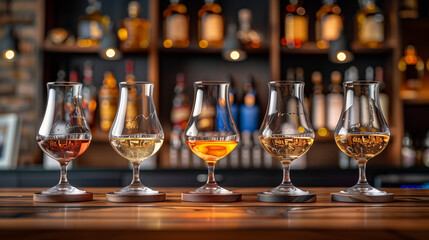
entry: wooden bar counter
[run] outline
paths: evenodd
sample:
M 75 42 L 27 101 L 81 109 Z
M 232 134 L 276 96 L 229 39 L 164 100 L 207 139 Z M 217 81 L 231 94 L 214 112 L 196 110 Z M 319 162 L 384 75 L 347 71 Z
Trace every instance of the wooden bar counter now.
M 115 190 L 110 188 L 84 188 L 94 193 L 94 201 L 75 203 L 37 203 L 32 201 L 32 194 L 41 190 L 34 188 L 0 188 L 0 240 L 19 239 L 132 239 L 216 239 L 220 240 L 231 239 L 266 239 L 270 238 L 299 239 L 363 239 L 429 239 L 429 190 L 383 189 L 395 193 L 395 203 L 340 203 L 330 201 L 330 193 L 337 192 L 340 188 L 304 188 L 318 194 L 316 203 L 264 203 L 256 201 L 256 193 L 268 189 L 251 188 L 233 189 L 243 194 L 243 201 L 236 203 L 197 203 L 181 202 L 180 193 L 191 190 L 183 188 L 163 188 L 157 189 L 167 193 L 167 201 L 158 203 L 111 203 L 105 201 L 105 193 Z

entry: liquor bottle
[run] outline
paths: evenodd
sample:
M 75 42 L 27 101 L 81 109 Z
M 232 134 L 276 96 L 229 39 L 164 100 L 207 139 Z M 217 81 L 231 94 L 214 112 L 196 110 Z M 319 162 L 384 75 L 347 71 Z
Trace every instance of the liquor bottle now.
M 402 159 L 402 167 L 404 168 L 408 168 L 413 167 L 416 163 L 416 151 L 413 146 L 413 140 L 410 135 L 409 132 L 405 132 L 405 133 L 402 140 L 402 147 L 401 151 Z
M 311 101 L 311 116 L 313 127 L 317 131 L 318 135 L 323 137 L 328 135 L 329 133 L 326 128 L 326 108 L 324 91 L 322 83 L 323 83 L 322 78 L 322 74 L 316 70 L 312 75 L 313 93 Z
M 304 9 L 300 0 L 289 0 L 289 4 L 286 6 L 286 10 L 283 17 L 284 21 L 284 35 L 281 40 L 281 44 L 286 46 L 290 48 L 299 48 L 308 41 L 308 17 L 305 9 Z
M 180 48 L 189 47 L 189 15 L 187 12 L 187 7 L 183 4 L 181 0 L 170 0 L 170 3 L 164 11 L 163 13 L 164 21 L 164 39 L 163 44 L 165 48 L 169 48 L 173 47 Z
M 295 81 L 295 69 L 291 67 L 289 67 L 288 69 L 287 67 L 286 74 L 286 81 Z
M 403 80 L 404 78 L 406 88 L 413 90 L 418 89 L 422 87 L 422 82 L 424 71 L 424 63 L 422 59 L 417 55 L 415 47 L 412 45 L 408 45 L 405 50 L 405 54 L 400 60 L 398 64 L 398 68 L 403 74 Z
M 419 11 L 418 0 L 400 0 L 401 3 L 399 11 L 399 17 L 403 19 L 417 19 L 419 16 Z
M 326 97 L 326 104 L 327 108 L 326 110 L 327 112 L 326 123 L 328 130 L 333 131 L 334 131 L 336 127 L 340 117 L 343 103 L 343 99 L 341 83 L 341 76 L 340 72 L 336 71 L 335 71 L 331 73 L 331 84 L 329 87 L 330 92 Z
M 148 20 L 139 17 L 141 10 L 141 5 L 136 1 L 131 1 L 128 5 L 128 17 L 121 22 L 121 26 L 118 32 L 118 36 L 121 41 L 121 48 L 126 49 L 143 49 L 149 47 L 150 31 L 150 24 Z
M 92 133 L 95 133 L 97 129 L 96 119 L 97 97 L 97 89 L 93 82 L 93 69 L 92 64 L 89 60 L 84 63 L 84 70 L 83 74 L 84 76 L 83 80 L 82 95 L 82 103 L 84 115 L 91 129 Z
M 188 96 L 186 93 L 185 86 L 185 77 L 183 73 L 178 73 L 176 77 L 176 85 L 174 88 L 174 92 L 173 105 L 170 117 L 174 127 L 176 127 L 179 129 L 184 130 L 187 124 L 190 115 L 191 109 Z
M 108 132 L 114 120 L 117 108 L 118 102 L 118 94 L 119 90 L 116 84 L 116 79 L 111 71 L 105 71 L 103 83 L 99 90 L 100 116 L 100 129 L 104 132 Z
M 390 117 L 389 108 L 389 97 L 386 91 L 385 83 L 383 77 L 383 68 L 379 66 L 375 68 L 375 81 L 378 81 L 380 84 L 380 88 L 379 99 L 381 108 L 384 116 L 387 123 L 389 123 L 389 115 Z
M 305 82 L 304 73 L 304 69 L 300 67 L 297 67 L 295 70 L 296 81 Z M 307 96 L 308 95 L 304 93 L 304 104 L 307 115 L 309 112 L 309 100 Z
M 99 44 L 104 32 L 110 24 L 110 20 L 109 16 L 101 14 L 101 3 L 96 0 L 88 0 L 88 5 L 86 9 L 86 15 L 79 17 L 77 29 L 78 34 L 77 41 L 77 45 L 81 47 L 86 47 L 95 46 Z
M 74 70 L 70 71 L 69 76 L 69 81 L 72 82 L 79 82 L 79 78 L 78 71 L 76 69 L 72 69 Z
M 66 81 L 66 70 L 65 72 L 64 68 L 60 68 L 57 73 L 57 77 L 56 82 L 62 82 Z
M 329 47 L 329 42 L 335 40 L 339 37 L 341 32 L 343 28 L 343 17 L 341 13 L 341 8 L 337 5 L 335 0 L 323 0 L 323 6 L 317 11 L 316 16 L 317 20 L 316 21 L 316 44 L 318 48 L 324 49 Z
M 130 86 L 130 90 L 128 92 L 128 96 L 126 118 L 126 124 L 127 128 L 134 128 L 137 126 L 137 122 L 133 121 L 138 111 L 138 95 L 137 90 L 134 86 Z M 127 59 L 125 63 L 125 81 L 131 83 L 135 81 L 134 68 L 134 61 L 130 59 Z
M 199 48 L 218 48 L 223 47 L 224 41 L 224 16 L 221 14 L 222 10 L 221 6 L 214 0 L 205 0 L 205 3 L 202 7 L 198 12 L 199 20 Z
M 240 107 L 240 124 L 239 124 L 241 132 L 248 131 L 251 133 L 259 129 L 259 107 L 257 103 L 257 97 L 256 92 L 254 88 L 254 80 L 252 75 L 248 75 L 245 79 L 244 84 L 244 94 L 243 103 Z
M 252 11 L 249 9 L 241 9 L 238 11 L 239 27 L 239 28 L 236 34 L 237 37 L 241 42 L 244 46 L 252 48 L 257 48 L 261 47 L 262 43 L 261 34 L 251 28 L 252 15 Z
M 375 0 L 359 0 L 360 8 L 356 15 L 357 36 L 359 44 L 366 47 L 373 48 L 378 48 L 382 46 L 385 38 L 384 29 L 384 17 L 381 11 L 375 4 Z
M 426 134 L 425 138 L 423 142 L 423 148 L 424 146 L 423 153 L 423 158 L 422 162 L 423 160 L 423 165 L 427 167 L 429 167 L 429 130 Z

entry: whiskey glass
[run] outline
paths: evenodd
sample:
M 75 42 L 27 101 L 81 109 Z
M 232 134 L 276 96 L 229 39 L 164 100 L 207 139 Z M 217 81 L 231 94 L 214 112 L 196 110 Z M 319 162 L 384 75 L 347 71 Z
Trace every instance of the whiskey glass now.
M 388 144 L 390 136 L 390 131 L 383 115 L 379 102 L 379 82 L 373 81 L 357 81 L 353 82 L 344 82 L 344 102 L 341 115 L 335 131 L 335 140 L 340 150 L 357 161 L 359 168 L 359 179 L 356 185 L 346 190 L 339 192 L 344 194 L 361 195 L 386 195 L 387 193 L 379 190 L 371 186 L 366 179 L 366 167 L 367 161 L 382 152 Z
M 129 161 L 133 167 L 133 179 L 131 184 L 119 190 L 114 192 L 115 194 L 134 195 L 144 195 L 157 194 L 158 192 L 143 185 L 140 179 L 140 164 L 146 159 L 157 153 L 163 143 L 164 137 L 164 133 L 158 118 L 153 98 L 153 93 L 154 83 L 134 81 L 132 82 L 122 82 L 119 84 L 120 88 L 120 93 L 118 106 L 115 118 L 109 133 L 109 141 L 114 150 L 121 156 Z
M 82 84 L 73 82 L 47 82 L 48 94 L 48 99 L 44 117 L 36 137 L 39 146 L 45 154 L 59 162 L 61 171 L 61 177 L 59 183 L 55 186 L 42 192 L 42 194 L 83 194 L 87 191 L 77 189 L 68 183 L 67 176 L 67 167 L 70 162 L 85 152 L 89 146 L 92 138 L 91 132 L 83 113 L 81 92 Z
M 304 83 L 299 81 L 273 81 L 268 83 L 269 89 L 269 100 L 266 113 L 263 122 L 259 131 L 259 140 L 265 151 L 274 157 L 280 160 L 283 168 L 283 181 L 279 186 L 263 193 L 267 195 L 285 195 L 292 196 L 309 195 L 308 191 L 301 190 L 293 185 L 290 178 L 290 166 L 293 161 L 306 153 L 310 148 L 314 141 L 314 132 L 307 115 L 304 105 Z
M 208 178 L 206 184 L 199 188 L 189 192 L 197 194 L 231 194 L 232 192 L 221 187 L 217 184 L 214 175 L 215 165 L 217 161 L 228 155 L 237 145 L 239 141 L 239 136 L 237 128 L 231 113 L 229 97 L 229 91 L 230 85 L 228 82 L 218 81 L 203 82 L 199 81 L 194 83 L 194 101 L 191 115 L 184 133 L 185 142 L 191 151 L 207 163 L 208 171 Z

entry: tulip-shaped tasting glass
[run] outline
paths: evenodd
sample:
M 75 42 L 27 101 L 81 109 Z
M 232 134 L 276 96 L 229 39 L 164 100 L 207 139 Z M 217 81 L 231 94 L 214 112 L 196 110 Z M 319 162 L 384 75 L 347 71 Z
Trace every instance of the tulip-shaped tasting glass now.
M 46 154 L 60 163 L 61 173 L 60 182 L 55 186 L 42 192 L 42 194 L 62 194 L 66 195 L 77 194 L 85 194 L 86 191 L 78 189 L 70 185 L 67 179 L 67 166 L 71 161 L 79 156 L 86 151 L 90 144 L 92 137 L 90 129 L 84 117 L 82 105 L 82 97 L 81 92 L 82 84 L 78 83 L 64 82 L 47 82 L 48 94 L 48 99 L 44 117 L 36 137 L 39 146 Z
M 268 83 L 269 89 L 269 100 L 265 116 L 259 132 L 259 139 L 264 150 L 274 157 L 280 160 L 283 167 L 283 182 L 277 187 L 257 196 L 260 201 L 276 202 L 299 201 L 315 201 L 315 195 L 307 199 L 289 197 L 294 196 L 313 195 L 294 186 L 290 179 L 290 166 L 293 161 L 306 153 L 312 145 L 314 140 L 314 132 L 310 124 L 304 105 L 304 83 L 297 81 L 274 81 Z M 275 195 L 274 197 L 269 195 Z M 279 197 L 275 196 L 282 195 Z
M 232 192 L 221 187 L 215 182 L 214 171 L 215 165 L 219 159 L 221 159 L 228 155 L 237 145 L 239 140 L 239 134 L 231 113 L 229 97 L 229 88 L 230 86 L 228 82 L 194 82 L 194 101 L 191 115 L 184 133 L 185 142 L 192 152 L 205 161 L 208 167 L 208 179 L 205 185 L 197 189 L 190 192 L 190 194 L 232 194 Z
M 142 184 L 139 176 L 140 170 L 140 164 L 146 159 L 157 153 L 163 143 L 164 137 L 164 133 L 158 118 L 153 98 L 153 83 L 134 81 L 136 82 L 120 82 L 120 92 L 118 108 L 115 118 L 109 133 L 109 139 L 112 147 L 118 154 L 130 161 L 133 167 L 133 179 L 131 184 L 119 190 L 114 192 L 115 194 L 132 195 L 144 195 L 157 194 L 158 192 L 147 187 Z
M 388 144 L 390 136 L 390 132 L 382 112 L 379 102 L 379 83 L 374 81 L 357 81 L 353 82 L 344 82 L 344 102 L 341 115 L 335 131 L 335 140 L 340 150 L 357 161 L 359 168 L 359 179 L 356 185 L 346 190 L 339 192 L 343 194 L 358 195 L 376 195 L 380 196 L 387 195 L 392 195 L 385 198 L 388 201 L 393 200 L 393 195 L 379 190 L 369 185 L 365 174 L 367 161 L 382 152 Z M 336 200 L 342 201 L 337 198 Z

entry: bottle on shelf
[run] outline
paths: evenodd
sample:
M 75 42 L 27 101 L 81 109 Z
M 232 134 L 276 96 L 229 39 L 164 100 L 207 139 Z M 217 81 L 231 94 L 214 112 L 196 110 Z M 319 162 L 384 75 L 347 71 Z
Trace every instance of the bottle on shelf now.
M 422 87 L 423 76 L 424 72 L 424 63 L 421 57 L 417 55 L 415 47 L 412 45 L 408 45 L 405 50 L 405 54 L 400 60 L 398 64 L 398 68 L 403 74 L 403 79 L 405 83 L 405 88 L 412 90 L 416 90 Z
M 89 126 L 90 126 L 92 133 L 95 133 L 97 129 L 96 113 L 97 103 L 97 89 L 93 82 L 93 69 L 91 61 L 87 60 L 84 64 L 84 70 L 83 74 L 84 76 L 83 80 L 82 95 L 82 100 L 83 112 Z
M 57 73 L 57 77 L 56 82 L 62 82 L 66 81 L 66 70 L 65 72 L 64 68 L 60 68 Z
M 170 4 L 166 8 L 163 13 L 164 23 L 164 37 L 163 46 L 166 48 L 172 48 L 170 47 L 179 48 L 184 48 L 189 46 L 189 15 L 187 12 L 187 8 L 184 3 L 180 0 L 170 0 Z
M 343 102 L 343 97 L 341 83 L 341 73 L 337 71 L 333 71 L 331 74 L 331 84 L 329 87 L 330 92 L 326 97 L 326 108 L 327 106 L 326 113 L 327 111 L 326 120 L 326 124 L 329 131 L 333 132 L 335 129 L 339 120 L 341 114 Z
M 81 47 L 86 47 L 97 46 L 102 38 L 105 31 L 110 23 L 110 17 L 101 13 L 101 5 L 100 1 L 94 0 L 88 0 L 88 5 L 86 9 L 86 15 L 79 17 L 77 29 L 78 34 L 77 39 L 77 45 Z
M 326 127 L 326 110 L 325 97 L 323 85 L 322 75 L 318 70 L 312 73 L 311 79 L 313 86 L 313 94 L 311 100 L 311 118 L 314 130 L 316 130 L 318 135 L 324 137 L 328 136 L 329 132 Z
M 240 9 L 238 12 L 239 28 L 236 34 L 237 37 L 241 42 L 244 46 L 252 48 L 260 48 L 262 45 L 262 39 L 260 33 L 259 33 L 251 28 L 252 16 L 252 11 L 249 9 Z
M 128 17 L 123 20 L 120 25 L 120 29 L 118 31 L 118 36 L 121 42 L 121 48 L 127 50 L 144 49 L 149 46 L 150 34 L 150 24 L 148 20 L 140 17 L 141 10 L 141 6 L 139 2 L 135 1 L 131 1 L 128 5 Z
M 282 19 L 284 19 L 284 35 L 281 40 L 281 44 L 290 48 L 299 48 L 303 46 L 308 40 L 308 16 L 306 13 L 306 11 L 302 5 L 302 0 L 289 0 L 289 4 L 286 6 L 286 10 Z
M 69 76 L 69 81 L 72 82 L 79 82 L 79 75 L 77 70 L 75 69 L 74 69 L 70 71 Z
M 402 140 L 402 147 L 401 151 L 402 159 L 402 167 L 405 168 L 409 168 L 415 166 L 416 162 L 416 151 L 413 146 L 413 140 L 409 132 L 405 132 L 405 133 Z
M 419 16 L 419 9 L 418 0 L 401 0 L 400 2 L 399 17 L 403 19 L 417 19 Z
M 248 75 L 245 79 L 244 84 L 244 93 L 243 102 L 240 108 L 240 125 L 239 123 L 240 128 L 240 132 L 249 131 L 251 134 L 259 129 L 259 113 L 260 109 L 257 103 L 257 96 L 256 91 L 254 87 L 254 80 L 252 75 Z
M 423 164 L 425 167 L 429 167 L 429 131 L 428 131 L 423 141 L 423 153 L 422 160 Z
M 199 20 L 199 48 L 219 48 L 223 47 L 224 43 L 224 17 L 222 14 L 222 9 L 220 5 L 214 0 L 205 0 L 205 3 L 202 7 L 198 12 Z
M 137 122 L 133 119 L 137 116 L 138 108 L 138 95 L 136 87 L 130 85 L 130 89 L 128 93 L 127 109 L 126 116 L 126 126 L 129 128 L 133 128 L 137 126 Z M 125 63 L 125 81 L 131 83 L 135 81 L 134 68 L 134 61 L 130 59 L 127 59 Z
M 384 16 L 380 9 L 376 5 L 374 0 L 359 0 L 360 8 L 356 15 L 357 37 L 359 44 L 366 47 L 373 48 L 377 48 L 382 47 L 383 43 L 385 39 L 384 24 Z
M 294 81 L 295 79 L 295 69 L 291 67 L 288 67 L 286 71 L 286 81 Z
M 343 28 L 343 16 L 341 13 L 341 8 L 336 4 L 336 0 L 323 0 L 323 4 L 321 8 L 317 11 L 316 16 L 316 44 L 318 48 L 325 49 L 329 47 L 329 42 L 335 40 L 339 37 L 341 32 Z
M 108 132 L 114 120 L 116 113 L 118 102 L 118 95 L 119 91 L 117 86 L 115 77 L 111 71 L 105 71 L 104 76 L 103 83 L 99 90 L 99 100 L 100 108 L 99 106 L 100 120 L 100 130 L 104 132 Z
M 389 97 L 386 91 L 386 88 L 383 76 L 383 68 L 379 66 L 375 68 L 375 81 L 379 82 L 380 84 L 380 91 L 379 96 L 380 106 L 382 110 L 384 116 L 387 123 L 389 123 L 389 118 L 390 114 L 389 109 Z

